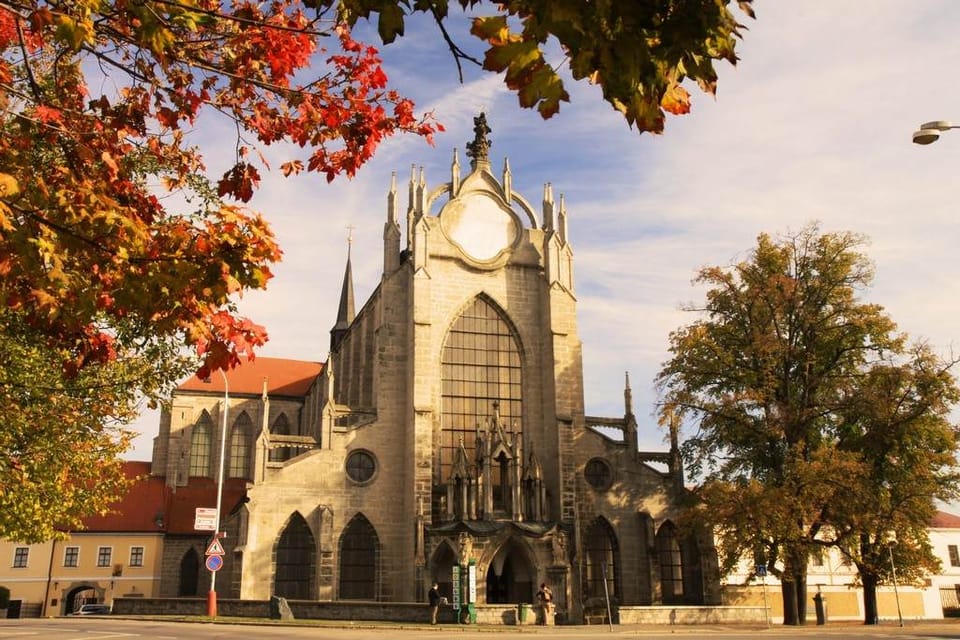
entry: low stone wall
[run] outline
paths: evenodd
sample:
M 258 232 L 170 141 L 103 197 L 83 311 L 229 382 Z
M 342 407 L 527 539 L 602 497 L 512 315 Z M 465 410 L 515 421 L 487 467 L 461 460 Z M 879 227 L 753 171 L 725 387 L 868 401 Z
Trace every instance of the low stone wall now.
M 741 606 L 721 607 L 676 606 L 620 606 L 614 609 L 614 623 L 680 625 L 734 623 L 766 623 L 764 607 Z M 429 607 L 423 603 L 392 603 L 357 601 L 322 602 L 289 600 L 289 605 L 295 618 L 352 621 L 384 621 L 429 624 Z M 113 613 L 121 615 L 176 615 L 205 616 L 207 611 L 206 598 L 116 598 L 113 602 Z M 488 625 L 525 625 L 536 624 L 536 607 L 529 605 L 481 605 L 476 607 L 476 623 Z M 219 599 L 218 604 L 218 615 L 228 617 L 251 617 L 268 618 L 270 614 L 270 601 Z M 455 611 L 448 605 L 440 608 L 438 622 L 446 624 L 458 623 Z M 587 618 L 586 623 L 607 623 L 605 614 L 601 619 Z M 521 614 L 520 607 L 527 608 Z
M 767 624 L 767 612 L 764 607 L 744 606 L 618 606 L 619 624 L 652 624 L 675 625 L 724 624 L 728 623 L 751 624 Z

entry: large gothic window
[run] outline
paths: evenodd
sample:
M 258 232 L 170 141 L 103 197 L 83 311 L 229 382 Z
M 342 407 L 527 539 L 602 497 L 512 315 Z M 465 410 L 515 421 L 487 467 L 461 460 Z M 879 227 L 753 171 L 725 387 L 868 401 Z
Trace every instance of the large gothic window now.
M 211 472 L 212 448 L 211 449 L 213 426 L 212 421 L 208 413 L 204 410 L 201 417 L 194 426 L 191 435 L 190 452 L 189 475 L 193 477 L 211 477 Z
M 229 477 L 234 478 L 250 478 L 250 459 L 252 424 L 248 414 L 244 411 L 233 425 L 229 450 L 230 454 Z
M 340 543 L 339 599 L 347 600 L 375 600 L 377 596 L 377 559 L 379 548 L 378 537 L 374 528 L 362 514 L 358 514 L 351 521 L 344 531 Z
M 275 560 L 275 585 L 274 594 L 285 598 L 305 600 L 314 598 L 314 583 L 316 547 L 315 540 L 305 520 L 299 513 L 294 513 L 282 533 L 276 547 Z
M 479 297 L 456 320 L 447 337 L 442 354 L 442 438 L 440 456 L 440 473 L 444 482 L 449 475 L 456 451 L 462 439 L 467 451 L 474 451 L 478 425 L 485 428 L 495 402 L 499 402 L 499 410 L 504 430 L 508 434 L 519 435 L 522 416 L 521 389 L 521 358 L 517 338 L 503 315 L 485 298 Z M 494 486 L 500 486 L 499 478 L 494 478 Z
M 271 434 L 288 436 L 291 435 L 290 430 L 289 422 L 285 414 L 281 414 L 274 422 L 270 430 Z M 271 448 L 268 455 L 268 461 L 273 462 L 282 462 L 288 460 L 291 456 L 291 451 L 289 447 L 279 447 L 275 448 Z
M 656 537 L 660 569 L 662 600 L 664 604 L 675 604 L 683 602 L 684 592 L 682 554 L 674 525 L 670 522 L 665 522 L 660 528 Z
M 586 532 L 584 538 L 584 553 L 586 562 L 584 587 L 585 591 L 585 597 L 604 597 L 607 592 L 612 598 L 617 594 L 616 581 L 617 583 L 616 567 L 618 560 L 618 548 L 615 535 L 610 525 L 604 518 L 600 517 L 595 520 Z

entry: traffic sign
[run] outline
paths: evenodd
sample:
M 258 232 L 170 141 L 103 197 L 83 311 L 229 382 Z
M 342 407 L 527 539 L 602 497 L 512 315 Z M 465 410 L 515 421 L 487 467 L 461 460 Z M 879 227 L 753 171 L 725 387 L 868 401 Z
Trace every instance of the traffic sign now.
M 223 559 L 221 555 L 208 555 L 206 559 L 205 565 L 208 570 L 212 572 L 215 572 L 221 569 L 223 565 Z
M 196 508 L 195 513 L 195 520 L 194 529 L 198 531 L 217 531 L 217 508 Z
M 206 555 L 210 556 L 215 555 L 223 555 L 225 552 L 223 547 L 218 538 L 215 538 L 211 544 L 208 547 L 206 551 Z

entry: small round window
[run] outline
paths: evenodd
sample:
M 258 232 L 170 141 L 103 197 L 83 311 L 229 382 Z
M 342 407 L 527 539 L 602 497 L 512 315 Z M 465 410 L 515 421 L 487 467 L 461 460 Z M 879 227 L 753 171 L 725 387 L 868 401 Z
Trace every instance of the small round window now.
M 605 460 L 598 458 L 594 458 L 587 462 L 584 471 L 584 475 L 588 483 L 593 487 L 601 490 L 606 489 L 610 486 L 612 479 L 612 471 L 609 465 Z
M 376 462 L 372 454 L 366 451 L 359 450 L 351 453 L 347 459 L 346 464 L 346 471 L 349 478 L 355 482 L 360 483 L 366 483 L 372 479 L 376 471 Z

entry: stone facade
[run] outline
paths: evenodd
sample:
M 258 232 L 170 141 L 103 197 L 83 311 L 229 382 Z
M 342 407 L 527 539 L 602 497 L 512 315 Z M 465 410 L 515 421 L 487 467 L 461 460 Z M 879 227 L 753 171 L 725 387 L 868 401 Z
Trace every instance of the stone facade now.
M 403 230 L 395 178 L 388 194 L 381 284 L 355 314 L 349 257 L 328 360 L 323 365 L 261 358 L 228 374 L 223 384 L 193 380 L 181 386 L 162 422 L 154 453 L 154 468 L 174 491 L 191 485 L 205 468 L 198 450 L 214 459 L 222 436 L 223 407 L 229 404 L 226 466 L 247 481 L 242 500 L 224 506 L 229 544 L 218 582 L 226 597 L 263 601 L 276 594 L 295 600 L 422 602 L 432 580 L 453 600 L 455 568 L 475 576 L 476 602 L 487 605 L 532 602 L 540 582 L 551 584 L 559 619 L 577 621 L 610 596 L 616 604 L 719 604 L 719 580 L 710 537 L 680 535 L 674 524 L 683 487 L 676 441 L 669 452 L 639 453 L 628 384 L 623 417 L 596 418 L 585 416 L 571 244 L 565 203 L 546 185 L 539 211 L 513 189 L 509 164 L 495 177 L 487 156 L 489 132 L 482 117 L 476 119 L 476 138 L 467 145 L 471 168 L 464 177 L 455 154 L 449 182 L 428 190 L 423 172 L 411 174 Z M 166 544 L 172 573 L 201 535 Z M 179 580 L 164 570 L 163 595 L 177 595 Z

